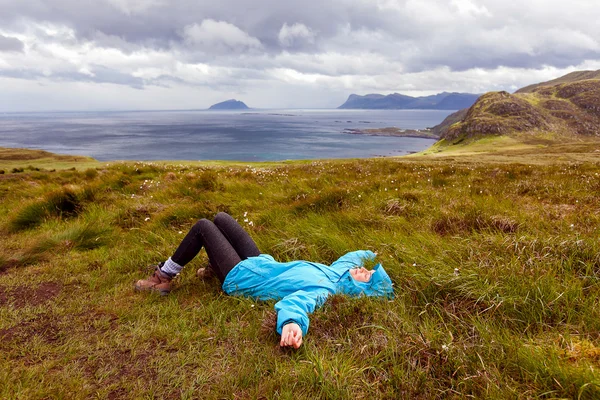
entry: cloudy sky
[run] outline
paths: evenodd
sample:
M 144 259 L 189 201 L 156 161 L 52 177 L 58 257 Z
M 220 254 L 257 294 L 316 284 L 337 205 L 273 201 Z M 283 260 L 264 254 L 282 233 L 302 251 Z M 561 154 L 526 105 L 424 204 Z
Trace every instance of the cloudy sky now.
M 257 108 L 317 108 L 338 107 L 352 93 L 362 94 L 398 92 L 411 95 L 426 95 L 446 91 L 481 93 L 493 90 L 513 91 L 528 84 L 551 79 L 575 70 L 600 68 L 600 4 L 595 0 L 331 0 L 88 0 L 0 0 L 0 111 L 151 109 L 187 109 L 206 108 L 216 102 L 235 98 Z

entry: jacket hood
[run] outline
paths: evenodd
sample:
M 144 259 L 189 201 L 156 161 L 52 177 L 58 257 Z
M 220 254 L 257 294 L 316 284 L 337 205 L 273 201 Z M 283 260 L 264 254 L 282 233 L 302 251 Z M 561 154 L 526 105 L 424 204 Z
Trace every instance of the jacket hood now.
M 394 297 L 392 281 L 380 263 L 377 263 L 373 269 L 374 271 L 369 282 L 360 282 L 355 280 L 350 273 L 349 269 L 343 274 L 337 284 L 337 291 L 339 294 L 343 294 L 355 297 L 359 297 L 363 295 L 367 296 L 391 298 Z

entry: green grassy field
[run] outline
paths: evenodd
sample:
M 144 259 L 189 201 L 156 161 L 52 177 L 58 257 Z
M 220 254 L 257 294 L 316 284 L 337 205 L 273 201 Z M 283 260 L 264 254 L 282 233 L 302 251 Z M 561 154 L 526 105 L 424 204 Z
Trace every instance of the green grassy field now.
M 476 149 L 458 146 L 454 151 L 399 158 L 254 164 L 232 163 L 100 163 L 55 165 L 56 160 L 13 159 L 0 181 L 0 399 L 76 398 L 177 398 L 411 399 L 600 398 L 600 154 L 597 142 L 552 145 L 531 144 L 509 149 L 493 141 Z M 148 265 L 167 259 L 194 221 L 222 210 L 231 214 L 250 232 L 261 250 L 281 261 L 305 259 L 328 264 L 352 249 L 374 249 L 395 284 L 395 300 L 332 298 L 312 316 L 310 329 L 300 350 L 281 350 L 274 330 L 273 305 L 224 295 L 215 280 L 197 279 L 194 271 L 208 262 L 204 251 L 175 280 L 176 289 L 167 297 L 134 293 L 133 282 L 149 274 Z

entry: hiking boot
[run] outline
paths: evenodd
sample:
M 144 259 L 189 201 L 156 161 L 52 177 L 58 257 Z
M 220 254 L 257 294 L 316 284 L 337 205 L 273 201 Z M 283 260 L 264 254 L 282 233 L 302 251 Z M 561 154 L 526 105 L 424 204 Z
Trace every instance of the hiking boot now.
M 207 279 L 211 279 L 215 274 L 210 264 L 206 267 L 200 268 L 198 269 L 196 274 L 198 278 L 206 280 Z
M 153 274 L 149 278 L 137 281 L 135 285 L 135 291 L 151 291 L 158 292 L 162 296 L 168 295 L 171 289 L 171 283 L 172 277 L 164 273 L 160 270 L 161 266 L 165 263 L 161 263 L 156 266 Z

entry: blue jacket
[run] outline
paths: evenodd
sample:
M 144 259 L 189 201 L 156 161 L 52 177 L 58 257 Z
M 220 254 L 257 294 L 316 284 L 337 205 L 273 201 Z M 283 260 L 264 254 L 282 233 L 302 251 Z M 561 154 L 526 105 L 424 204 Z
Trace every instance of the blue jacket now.
M 370 282 L 358 282 L 350 275 L 349 270 L 363 265 L 363 260 L 372 260 L 376 257 L 372 251 L 360 250 L 346 254 L 329 266 L 313 262 L 297 261 L 282 263 L 275 261 L 271 255 L 264 254 L 246 259 L 237 264 L 227 275 L 222 287 L 227 294 L 249 297 L 259 300 L 280 300 L 274 305 L 277 312 L 277 331 L 280 335 L 284 325 L 293 321 L 301 327 L 304 336 L 308 333 L 309 322 L 308 315 L 324 303 L 328 296 L 335 294 L 344 294 L 352 296 L 372 296 L 393 297 L 392 282 L 380 263 L 375 266 Z

